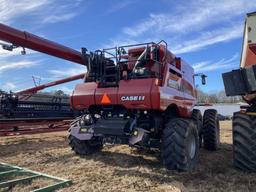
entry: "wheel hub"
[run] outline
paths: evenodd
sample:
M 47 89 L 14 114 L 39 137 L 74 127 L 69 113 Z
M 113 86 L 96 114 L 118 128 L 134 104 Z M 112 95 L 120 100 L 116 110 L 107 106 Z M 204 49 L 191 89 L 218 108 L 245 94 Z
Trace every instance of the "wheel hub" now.
M 196 151 L 196 138 L 194 134 L 191 134 L 188 139 L 188 152 L 190 159 L 193 159 L 195 157 Z

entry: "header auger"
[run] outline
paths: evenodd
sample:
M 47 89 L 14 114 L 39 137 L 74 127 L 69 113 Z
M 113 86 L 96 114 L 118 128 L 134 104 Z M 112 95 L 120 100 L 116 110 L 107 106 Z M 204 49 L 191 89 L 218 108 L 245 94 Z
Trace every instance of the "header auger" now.
M 219 142 L 219 125 L 216 110 L 207 110 L 203 117 L 199 110 L 193 109 L 196 102 L 195 76 L 193 68 L 180 58 L 169 51 L 165 41 L 122 46 L 88 52 L 84 47 L 80 53 L 74 50 L 25 32 L 1 25 L 0 30 L 0 39 L 11 43 L 15 46 L 25 47 L 57 57 L 87 66 L 87 72 L 84 81 L 76 86 L 70 99 L 70 104 L 73 110 L 79 111 L 81 115 L 73 121 L 69 130 L 69 139 L 71 148 L 79 155 L 88 155 L 100 150 L 105 143 L 118 144 L 128 144 L 133 147 L 145 149 L 157 148 L 161 150 L 163 162 L 166 168 L 186 171 L 194 168 L 198 159 L 199 146 L 203 145 L 207 150 L 217 150 Z

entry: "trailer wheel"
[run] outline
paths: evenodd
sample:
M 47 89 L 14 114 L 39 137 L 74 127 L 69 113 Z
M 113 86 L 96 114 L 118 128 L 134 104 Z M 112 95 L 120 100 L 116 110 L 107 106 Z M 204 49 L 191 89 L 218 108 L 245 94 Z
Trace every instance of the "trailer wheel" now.
M 164 166 L 169 170 L 188 171 L 192 170 L 195 166 L 198 158 L 199 144 L 198 132 L 194 122 L 190 120 L 178 118 L 174 118 L 167 123 L 162 136 L 162 144 L 161 153 Z
M 217 111 L 214 109 L 208 109 L 206 110 L 205 110 L 203 118 L 203 140 L 204 148 L 211 151 L 214 151 L 218 149 L 220 142 L 220 132 L 218 116 Z
M 201 111 L 197 109 L 193 109 L 192 114 L 192 118 L 195 122 L 197 126 L 199 137 L 199 145 L 201 148 L 202 144 L 202 134 L 203 122 L 202 118 Z
M 88 155 L 96 152 L 101 150 L 103 146 L 103 143 L 101 138 L 99 137 L 94 137 L 90 140 L 80 140 L 75 137 L 71 135 L 69 135 L 69 144 L 74 152 L 79 155 Z
M 256 117 L 245 114 L 238 112 L 234 113 L 233 120 L 233 163 L 235 167 L 241 169 L 239 170 L 254 172 L 256 171 L 256 121 Z

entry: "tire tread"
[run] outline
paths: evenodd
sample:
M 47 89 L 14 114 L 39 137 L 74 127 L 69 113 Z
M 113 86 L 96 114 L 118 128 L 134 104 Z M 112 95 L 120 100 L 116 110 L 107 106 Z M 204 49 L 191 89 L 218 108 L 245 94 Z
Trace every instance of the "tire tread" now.
M 243 113 L 237 112 L 238 113 L 234 113 L 233 122 L 233 163 L 235 167 L 241 170 L 249 172 L 256 172 L 256 139 L 254 138 L 256 133 L 256 117 L 247 115 Z

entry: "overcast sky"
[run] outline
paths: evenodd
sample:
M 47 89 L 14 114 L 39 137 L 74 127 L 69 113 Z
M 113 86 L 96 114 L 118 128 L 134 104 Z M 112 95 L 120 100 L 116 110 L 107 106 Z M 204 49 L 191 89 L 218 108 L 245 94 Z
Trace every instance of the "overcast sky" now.
M 38 1 L 24 0 L 0 0 L 0 22 L 47 38 L 78 50 L 83 46 L 91 50 L 133 43 L 138 43 L 164 40 L 168 42 L 168 48 L 175 54 L 181 57 L 195 68 L 196 72 L 204 72 L 208 77 L 206 86 L 200 86 L 204 91 L 211 92 L 224 89 L 221 77 L 221 73 L 234 69 L 239 67 L 241 47 L 242 43 L 243 29 L 244 20 L 246 13 L 256 11 L 256 0 L 201 0 L 193 1 L 147 0 L 143 1 L 139 0 L 64 0 L 42 0 Z M 0 89 L 16 91 L 22 89 L 33 86 L 32 76 L 36 76 L 41 78 L 41 83 L 45 83 L 49 81 L 81 73 L 85 71 L 85 67 L 46 55 L 28 50 L 26 56 L 21 56 L 19 48 L 13 52 L 4 51 L 0 48 Z M 63 90 L 70 93 L 74 86 L 77 82 L 66 84 L 53 88 Z

